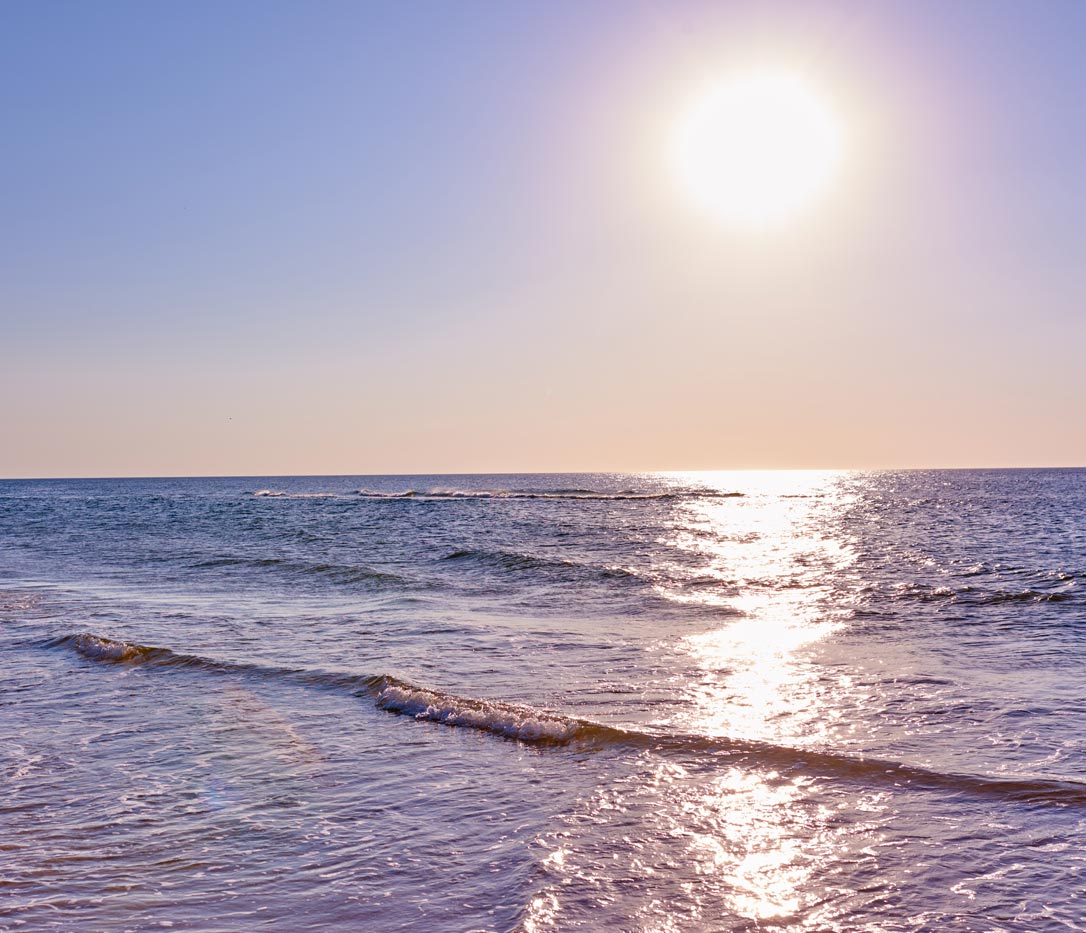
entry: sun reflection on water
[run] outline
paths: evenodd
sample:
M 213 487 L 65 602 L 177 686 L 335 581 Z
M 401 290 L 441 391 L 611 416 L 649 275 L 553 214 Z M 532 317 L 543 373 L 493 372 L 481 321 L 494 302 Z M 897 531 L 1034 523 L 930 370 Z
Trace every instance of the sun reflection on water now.
M 741 500 L 696 500 L 690 504 L 690 524 L 679 530 L 672 543 L 689 551 L 701 570 L 722 582 L 713 602 L 735 615 L 722 627 L 686 637 L 684 644 L 698 670 L 689 690 L 693 700 L 690 726 L 700 732 L 791 745 L 818 743 L 839 717 L 832 695 L 846 684 L 834 683 L 808 656 L 810 648 L 844 626 L 843 609 L 829 604 L 832 582 L 855 561 L 854 546 L 833 531 L 833 518 L 848 501 L 835 474 L 750 474 L 714 477 L 715 487 L 752 490 Z M 818 859 L 829 848 L 824 825 L 797 811 L 805 795 L 800 779 L 786 782 L 773 772 L 729 768 L 692 805 L 703 810 L 696 822 L 710 825 L 710 832 L 694 832 L 695 845 L 708 855 L 707 870 L 717 873 L 722 899 L 736 915 L 760 922 L 793 916 L 799 910 Z
M 856 562 L 855 549 L 834 520 L 851 498 L 837 473 L 770 473 L 737 475 L 730 473 L 696 478 L 723 490 L 744 489 L 746 497 L 735 499 L 694 499 L 668 544 L 685 552 L 684 571 L 718 584 L 681 589 L 681 598 L 728 611 L 728 621 L 719 627 L 683 638 L 681 646 L 694 664 L 685 688 L 692 702 L 682 728 L 698 733 L 804 747 L 824 741 L 843 714 L 835 697 L 850 686 L 842 675 L 834 675 L 812 658 L 812 649 L 845 625 L 846 609 L 830 602 L 842 574 Z M 757 922 L 784 922 L 802 909 L 817 867 L 839 844 L 829 818 L 808 795 L 809 777 L 784 778 L 757 765 L 729 768 L 706 783 L 697 781 L 698 792 L 686 801 L 684 819 L 701 876 L 731 914 Z
M 640 762 L 619 784 L 600 789 L 550 842 L 550 855 L 541 861 L 548 882 L 528 906 L 522 933 L 567 929 L 628 929 L 640 932 L 763 929 L 844 931 L 841 907 L 824 899 L 827 884 L 846 901 L 864 894 L 848 886 L 855 873 L 873 870 L 877 849 L 884 844 L 885 804 L 876 793 L 847 798 L 835 793 L 831 784 L 810 775 L 787 775 L 746 760 L 707 758 Z
M 681 478 L 723 490 L 744 489 L 745 498 L 691 500 L 668 545 L 686 558 L 669 568 L 668 596 L 728 611 L 730 619 L 719 628 L 686 637 L 682 646 L 694 662 L 696 671 L 686 687 L 693 700 L 685 726 L 709 734 L 768 741 L 808 744 L 823 736 L 835 717 L 825 672 L 809 661 L 807 651 L 843 626 L 845 608 L 828 604 L 832 582 L 856 560 L 852 543 L 834 532 L 832 519 L 850 499 L 838 473 L 757 473 L 685 474 Z
M 663 761 L 647 756 L 627 778 L 585 802 L 585 811 L 572 816 L 566 835 L 553 840 L 543 864 L 550 881 L 531 911 L 524 930 L 562 929 L 573 917 L 594 916 L 629 897 L 624 877 L 652 878 L 652 896 L 634 910 L 638 931 L 744 929 L 846 929 L 824 895 L 829 884 L 843 900 L 866 896 L 847 887 L 848 872 L 869 869 L 884 838 L 886 807 L 874 793 L 859 797 L 800 765 L 785 767 L 764 752 L 768 747 L 831 748 L 849 727 L 845 712 L 856 699 L 854 684 L 832 664 L 820 663 L 818 650 L 847 626 L 849 607 L 839 602 L 857 565 L 856 546 L 838 520 L 853 498 L 846 474 L 825 473 L 683 474 L 680 483 L 746 493 L 741 497 L 696 497 L 682 500 L 659 552 L 669 556 L 658 566 L 657 590 L 670 600 L 703 607 L 718 623 L 702 631 L 662 641 L 676 662 L 674 686 L 689 700 L 683 713 L 656 724 L 684 734 L 746 740 L 750 745 L 710 744 Z M 592 899 L 578 905 L 572 891 L 592 891 Z

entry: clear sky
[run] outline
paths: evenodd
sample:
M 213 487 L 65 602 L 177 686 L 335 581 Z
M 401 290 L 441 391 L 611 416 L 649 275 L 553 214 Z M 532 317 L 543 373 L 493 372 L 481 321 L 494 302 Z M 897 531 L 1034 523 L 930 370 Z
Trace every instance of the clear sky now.
M 0 6 L 0 476 L 336 473 L 813 467 L 1085 465 L 1086 452 L 1086 2 L 638 2 L 63 2 L 8 0 Z M 693 94 L 716 76 L 756 65 L 801 71 L 841 121 L 845 143 L 838 175 L 818 203 L 773 231 L 735 230 L 696 209 L 679 190 L 668 163 L 669 141 Z

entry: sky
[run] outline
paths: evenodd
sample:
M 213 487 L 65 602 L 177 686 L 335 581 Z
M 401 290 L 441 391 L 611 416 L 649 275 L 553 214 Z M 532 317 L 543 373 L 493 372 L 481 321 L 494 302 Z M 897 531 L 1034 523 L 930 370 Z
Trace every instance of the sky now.
M 691 2 L 656 0 L 524 2 L 72 2 L 9 0 L 0 9 L 0 477 L 233 475 L 1086 465 L 1086 57 L 1086 5 L 1078 2 Z M 698 208 L 679 190 L 668 157 L 678 119 L 706 82 L 753 67 L 800 72 L 841 121 L 844 157 L 830 189 L 808 209 L 773 230 L 732 229 Z

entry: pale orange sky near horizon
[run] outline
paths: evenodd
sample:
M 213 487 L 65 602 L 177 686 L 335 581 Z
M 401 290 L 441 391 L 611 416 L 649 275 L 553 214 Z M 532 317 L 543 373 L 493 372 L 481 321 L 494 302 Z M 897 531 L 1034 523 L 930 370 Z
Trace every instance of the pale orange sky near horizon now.
M 1030 11 L 1014 4 L 650 3 L 576 5 L 386 6 L 270 7 L 238 47 L 192 20 L 122 5 L 71 11 L 59 26 L 24 10 L 8 30 L 22 53 L 7 58 L 28 91 L 8 101 L 14 169 L 3 191 L 13 220 L 2 240 L 3 399 L 0 477 L 342 474 L 1058 466 L 1086 465 L 1086 277 L 1079 254 L 1086 239 L 1086 131 L 1078 124 L 1086 78 L 1067 19 L 1075 6 Z M 802 72 L 843 124 L 846 156 L 826 195 L 775 230 L 726 229 L 685 200 L 667 164 L 670 134 L 699 86 L 752 63 Z

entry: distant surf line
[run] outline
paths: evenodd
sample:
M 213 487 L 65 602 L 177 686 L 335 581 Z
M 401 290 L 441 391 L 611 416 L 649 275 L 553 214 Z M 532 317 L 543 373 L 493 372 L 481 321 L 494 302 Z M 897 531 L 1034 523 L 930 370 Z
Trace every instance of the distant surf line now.
M 529 491 L 523 490 L 471 490 L 437 489 L 422 490 L 410 489 L 394 492 L 383 492 L 360 488 L 350 493 L 323 492 L 319 493 L 294 493 L 283 490 L 261 489 L 251 493 L 252 497 L 265 498 L 300 499 L 355 498 L 379 500 L 547 500 L 600 501 L 660 501 L 702 498 L 743 498 L 746 494 L 738 491 L 694 490 L 655 492 L 639 492 L 628 490 L 613 492 L 582 490 Z

